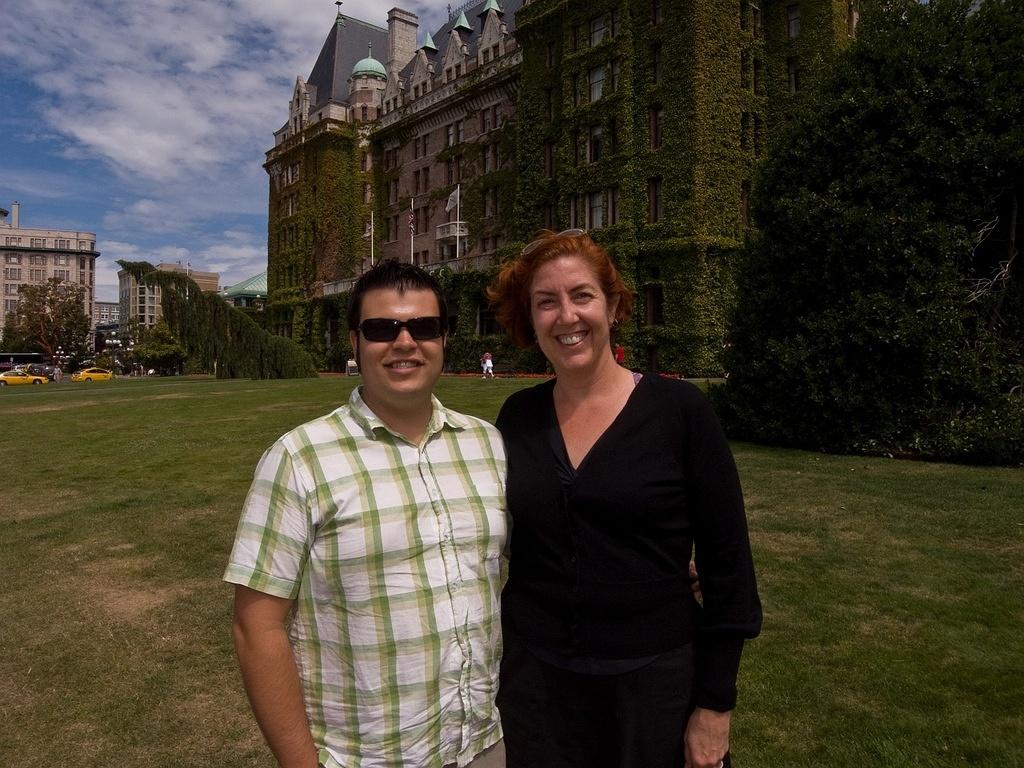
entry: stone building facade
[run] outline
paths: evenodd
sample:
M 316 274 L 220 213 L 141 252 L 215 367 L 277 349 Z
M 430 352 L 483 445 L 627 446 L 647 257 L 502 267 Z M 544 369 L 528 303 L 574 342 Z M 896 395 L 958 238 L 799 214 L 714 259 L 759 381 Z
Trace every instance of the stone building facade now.
M 717 374 L 732 291 L 733 260 L 750 227 L 749 201 L 754 170 L 805 89 L 855 33 L 858 4 L 849 0 L 597 0 L 584 4 L 553 0 L 483 0 L 451 10 L 448 21 L 437 30 L 420 30 L 415 14 L 392 8 L 386 30 L 339 14 L 308 80 L 297 79 L 287 124 L 278 131 L 266 165 L 271 180 L 268 262 L 270 328 L 325 354 L 345 336 L 338 323 L 340 303 L 322 300 L 343 293 L 373 258 L 397 257 L 453 273 L 488 272 L 540 229 L 583 228 L 608 247 L 638 296 L 637 312 L 624 334 L 632 365 L 693 374 Z M 486 277 L 465 282 L 469 293 L 456 301 L 464 334 L 495 333 L 478 288 Z
M 96 249 L 96 234 L 91 232 L 24 227 L 20 223 L 20 203 L 14 202 L 10 210 L 0 209 L 0 259 L 3 263 L 3 310 L 0 314 L 0 338 L 2 336 L 6 315 L 15 310 L 19 301 L 18 287 L 22 285 L 40 285 L 53 278 L 80 285 L 85 289 L 83 313 L 92 318 L 95 299 L 95 262 L 100 254 Z

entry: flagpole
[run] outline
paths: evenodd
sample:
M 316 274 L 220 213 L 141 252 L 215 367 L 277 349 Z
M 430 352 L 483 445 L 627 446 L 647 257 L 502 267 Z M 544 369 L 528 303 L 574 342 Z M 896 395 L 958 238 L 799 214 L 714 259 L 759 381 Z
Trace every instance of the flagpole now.
M 371 208 L 370 215 L 370 243 L 371 251 L 370 255 L 371 259 L 371 269 L 374 265 L 374 212 Z
M 457 215 L 456 224 L 456 259 L 459 259 L 459 245 L 461 225 L 461 193 L 460 191 L 461 183 L 457 183 L 456 198 Z

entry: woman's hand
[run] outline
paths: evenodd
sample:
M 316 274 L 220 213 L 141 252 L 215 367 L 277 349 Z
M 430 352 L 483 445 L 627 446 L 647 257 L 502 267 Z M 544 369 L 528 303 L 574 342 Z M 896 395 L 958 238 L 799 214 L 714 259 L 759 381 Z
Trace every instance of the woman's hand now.
M 731 719 L 731 712 L 720 712 L 697 707 L 688 722 L 685 734 L 685 768 L 720 768 L 724 757 L 729 749 L 729 735 Z

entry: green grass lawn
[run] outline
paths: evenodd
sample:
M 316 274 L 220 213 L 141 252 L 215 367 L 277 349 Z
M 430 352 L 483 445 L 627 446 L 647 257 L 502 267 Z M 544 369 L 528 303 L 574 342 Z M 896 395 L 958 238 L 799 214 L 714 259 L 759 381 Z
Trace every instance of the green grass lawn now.
M 230 589 L 219 581 L 253 467 L 264 449 L 281 433 L 344 402 L 356 378 L 265 382 L 155 379 L 0 389 L 0 563 L 5 584 L 0 594 L 0 767 L 77 766 L 269 768 L 273 765 L 245 702 L 229 639 Z M 732 739 L 737 766 L 784 768 L 792 766 L 1024 766 L 1024 471 L 833 456 L 734 444 L 746 495 L 765 617 L 763 636 L 747 646 Z M 443 378 L 438 394 L 451 407 L 492 419 L 505 396 L 535 380 Z

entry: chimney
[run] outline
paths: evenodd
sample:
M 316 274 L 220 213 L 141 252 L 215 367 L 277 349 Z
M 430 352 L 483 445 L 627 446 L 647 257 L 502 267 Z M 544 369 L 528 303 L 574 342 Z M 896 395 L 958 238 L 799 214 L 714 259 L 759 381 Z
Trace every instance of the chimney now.
M 14 201 L 11 207 L 11 224 L 12 228 L 19 228 L 20 208 L 20 202 Z
M 396 7 L 388 11 L 388 50 L 385 65 L 390 79 L 411 60 L 415 54 L 416 50 L 418 23 L 418 18 L 415 14 Z

